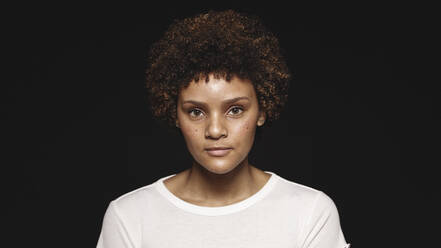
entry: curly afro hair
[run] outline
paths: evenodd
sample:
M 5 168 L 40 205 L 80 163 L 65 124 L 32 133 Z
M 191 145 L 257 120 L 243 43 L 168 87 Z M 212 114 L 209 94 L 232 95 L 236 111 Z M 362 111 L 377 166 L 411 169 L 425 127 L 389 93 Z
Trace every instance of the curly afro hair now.
M 266 121 L 270 124 L 279 117 L 280 113 L 288 98 L 288 91 L 291 74 L 282 55 L 277 38 L 263 26 L 257 17 L 228 10 L 219 12 L 213 11 L 181 20 L 175 20 L 169 27 L 161 39 L 152 45 L 147 59 L 146 80 L 146 86 L 153 116 L 174 126 L 177 118 L 177 102 L 179 91 L 183 87 L 187 87 L 190 82 L 204 79 L 208 82 L 210 73 L 217 78 L 223 78 L 228 82 L 234 76 L 252 81 L 259 104 L 259 109 L 264 111 L 266 115 Z

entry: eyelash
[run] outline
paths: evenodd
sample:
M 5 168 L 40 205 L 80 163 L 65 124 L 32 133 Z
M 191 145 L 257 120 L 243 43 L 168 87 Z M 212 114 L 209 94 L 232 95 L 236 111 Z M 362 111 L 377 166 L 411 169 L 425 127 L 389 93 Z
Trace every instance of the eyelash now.
M 241 112 L 237 114 L 234 114 L 234 116 L 238 116 L 243 113 L 244 109 L 242 107 L 238 106 L 234 106 L 227 112 L 229 112 L 234 109 L 239 109 Z M 190 114 L 191 117 L 191 115 L 194 111 L 198 111 L 198 112 L 202 113 L 204 112 L 199 109 L 195 108 L 192 109 L 187 112 Z M 195 116 L 196 119 L 199 116 Z

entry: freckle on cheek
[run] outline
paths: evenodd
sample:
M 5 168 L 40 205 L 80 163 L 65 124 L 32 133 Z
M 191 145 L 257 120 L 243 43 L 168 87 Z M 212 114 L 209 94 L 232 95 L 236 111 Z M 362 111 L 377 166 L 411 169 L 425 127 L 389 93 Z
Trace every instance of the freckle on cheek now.
M 244 127 L 246 131 L 248 131 L 250 127 L 250 122 L 249 124 L 248 122 L 244 124 Z

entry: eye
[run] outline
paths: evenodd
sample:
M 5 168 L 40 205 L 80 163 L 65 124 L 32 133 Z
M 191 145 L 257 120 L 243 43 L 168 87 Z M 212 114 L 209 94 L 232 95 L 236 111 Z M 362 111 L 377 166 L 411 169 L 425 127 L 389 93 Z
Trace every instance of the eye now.
M 243 112 L 243 108 L 241 107 L 236 106 L 232 108 L 231 108 L 229 112 L 230 114 L 230 112 L 234 115 L 239 115 Z
M 201 116 L 202 115 L 202 111 L 201 111 L 198 109 L 192 109 L 188 111 L 189 115 L 193 118 L 197 118 Z

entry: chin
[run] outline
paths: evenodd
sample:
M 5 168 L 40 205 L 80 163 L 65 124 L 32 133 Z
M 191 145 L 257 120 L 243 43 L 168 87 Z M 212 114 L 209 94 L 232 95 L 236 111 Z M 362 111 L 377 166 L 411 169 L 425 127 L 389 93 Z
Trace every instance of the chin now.
M 223 169 L 215 168 L 209 168 L 205 167 L 206 170 L 213 174 L 221 175 L 226 174 L 232 170 L 230 169 L 225 169 L 221 168 Z
M 233 163 L 225 161 L 211 161 L 204 163 L 200 163 L 201 167 L 210 172 L 216 174 L 224 174 L 228 173 L 236 168 L 239 164 L 240 163 Z

